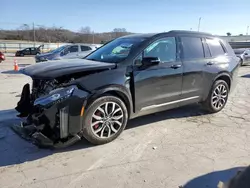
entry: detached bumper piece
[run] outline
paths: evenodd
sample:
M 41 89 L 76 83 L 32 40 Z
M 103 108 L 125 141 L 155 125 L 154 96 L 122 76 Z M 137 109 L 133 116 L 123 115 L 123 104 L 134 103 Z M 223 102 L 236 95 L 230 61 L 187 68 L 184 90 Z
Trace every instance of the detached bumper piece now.
M 26 85 L 23 90 L 22 96 L 17 108 L 16 109 L 21 113 L 28 114 L 26 121 L 18 125 L 13 125 L 12 128 L 18 135 L 27 140 L 42 148 L 64 148 L 69 146 L 82 139 L 82 120 L 81 111 L 82 107 L 86 105 L 86 96 L 88 93 L 78 89 L 72 86 L 71 87 L 59 89 L 45 96 L 39 98 L 32 102 L 29 98 L 28 86 Z M 24 108 L 26 103 L 30 104 L 30 108 Z
M 24 139 L 31 142 L 41 148 L 59 149 L 67 147 L 74 144 L 75 143 L 80 140 L 81 140 L 81 136 L 80 136 L 77 134 L 72 137 L 66 141 L 64 142 L 60 141 L 56 143 L 55 143 L 49 138 L 41 132 L 36 129 L 38 128 L 34 125 L 29 125 L 25 126 L 24 127 L 22 122 L 21 125 L 14 125 L 11 127 L 14 132 Z

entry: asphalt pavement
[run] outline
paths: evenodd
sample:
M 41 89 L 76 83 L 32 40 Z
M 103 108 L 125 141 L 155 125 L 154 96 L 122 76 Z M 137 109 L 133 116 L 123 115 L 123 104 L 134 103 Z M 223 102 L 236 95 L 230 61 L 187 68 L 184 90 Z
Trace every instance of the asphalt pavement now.
M 182 186 L 188 188 L 215 188 L 220 181 L 225 181 L 236 172 L 239 167 L 249 165 L 250 151 L 250 66 L 245 66 L 240 68 L 237 86 L 231 95 L 225 109 L 216 114 L 206 114 L 198 105 L 194 105 L 141 117 L 130 121 L 126 129 L 119 138 L 112 142 L 101 146 L 93 146 L 84 140 L 66 149 L 60 150 L 49 150 L 41 149 L 22 139 L 12 132 L 9 126 L 22 121 L 16 115 L 14 108 L 20 97 L 20 93 L 24 84 L 31 81 L 30 78 L 13 71 L 13 65 L 14 57 L 7 57 L 6 61 L 0 64 L 0 187 L 5 188 L 9 187 L 14 188 L 18 187 L 27 188 L 68 188 L 78 187 L 91 188 L 172 188 L 177 188 Z M 34 63 L 34 58 L 16 58 L 20 68 Z

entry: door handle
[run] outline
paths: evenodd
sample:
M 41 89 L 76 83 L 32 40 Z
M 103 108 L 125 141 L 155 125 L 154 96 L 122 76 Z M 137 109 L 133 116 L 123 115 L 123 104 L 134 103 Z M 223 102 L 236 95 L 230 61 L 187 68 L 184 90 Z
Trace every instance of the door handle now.
M 171 65 L 171 67 L 169 68 L 176 69 L 177 69 L 181 67 L 181 65 L 179 64 L 175 65 Z
M 207 65 L 214 65 L 214 62 L 208 62 Z

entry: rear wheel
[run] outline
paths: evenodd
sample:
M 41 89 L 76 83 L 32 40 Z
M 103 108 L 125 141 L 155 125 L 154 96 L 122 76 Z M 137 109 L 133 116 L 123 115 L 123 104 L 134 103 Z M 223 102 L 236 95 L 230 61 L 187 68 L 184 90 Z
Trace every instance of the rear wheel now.
M 114 96 L 103 96 L 94 101 L 87 109 L 84 116 L 83 125 L 83 136 L 90 142 L 97 145 L 102 144 L 110 142 L 118 137 L 124 129 L 127 123 L 128 119 L 128 113 L 124 102 L 120 99 Z
M 22 53 L 19 55 L 22 57 L 25 55 Z
M 204 102 L 203 105 L 206 110 L 210 112 L 214 113 L 218 112 L 223 109 L 227 102 L 228 98 L 229 91 L 229 87 L 227 83 L 223 80 L 219 80 L 215 81 L 207 98 Z

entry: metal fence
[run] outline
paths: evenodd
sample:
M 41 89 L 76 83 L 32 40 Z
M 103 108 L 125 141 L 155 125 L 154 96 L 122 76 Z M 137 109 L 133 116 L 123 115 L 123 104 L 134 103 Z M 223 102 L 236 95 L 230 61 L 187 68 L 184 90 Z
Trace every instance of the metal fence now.
M 30 47 L 37 47 L 41 45 L 45 45 L 43 46 L 45 47 L 41 48 L 42 52 L 46 52 L 57 48 L 63 45 L 68 44 L 66 43 L 46 43 L 36 42 L 20 41 L 0 41 L 0 51 L 1 51 L 5 53 L 14 53 L 18 50 L 19 50 Z

